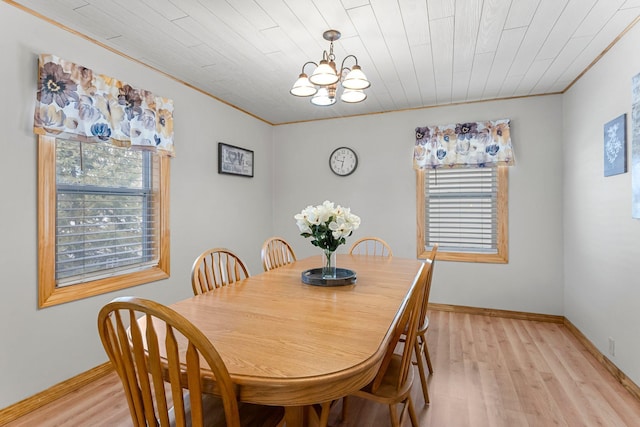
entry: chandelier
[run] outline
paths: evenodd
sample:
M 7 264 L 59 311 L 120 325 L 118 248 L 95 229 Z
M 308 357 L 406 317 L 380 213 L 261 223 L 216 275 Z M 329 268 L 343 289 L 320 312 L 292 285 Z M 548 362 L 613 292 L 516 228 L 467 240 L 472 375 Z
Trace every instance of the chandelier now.
M 340 100 L 347 103 L 357 103 L 365 100 L 367 96 L 363 89 L 370 87 L 370 83 L 358 64 L 357 58 L 353 55 L 346 56 L 343 60 L 339 72 L 336 67 L 332 44 L 342 36 L 338 30 L 328 30 L 323 33 L 323 38 L 330 42 L 329 53 L 325 50 L 321 61 L 317 64 L 312 61 L 306 62 L 302 67 L 302 71 L 290 91 L 292 95 L 300 97 L 311 97 L 311 103 L 318 106 L 329 106 L 336 103 L 336 93 L 340 82 L 343 89 Z M 317 66 L 309 78 L 304 72 L 305 67 L 310 64 Z M 350 68 L 345 67 L 345 61 L 349 58 L 354 58 L 355 64 Z

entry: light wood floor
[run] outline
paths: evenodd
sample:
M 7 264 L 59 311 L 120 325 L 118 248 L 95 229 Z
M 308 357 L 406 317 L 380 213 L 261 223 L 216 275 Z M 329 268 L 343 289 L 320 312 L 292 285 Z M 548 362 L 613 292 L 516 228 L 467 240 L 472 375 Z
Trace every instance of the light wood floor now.
M 421 426 L 475 426 L 508 427 L 531 426 L 640 426 L 640 402 L 631 396 L 587 351 L 563 325 L 439 311 L 432 311 L 430 315 L 431 324 L 428 339 L 435 371 L 428 381 L 432 404 L 425 407 L 417 377 L 413 389 L 413 397 Z M 63 426 L 67 427 L 102 426 L 130 426 L 128 408 L 119 382 L 114 373 L 88 386 L 11 423 L 6 426 Z M 351 397 L 348 420 L 339 422 L 340 405 L 335 406 L 330 419 L 330 425 L 344 427 L 390 427 L 388 407 Z

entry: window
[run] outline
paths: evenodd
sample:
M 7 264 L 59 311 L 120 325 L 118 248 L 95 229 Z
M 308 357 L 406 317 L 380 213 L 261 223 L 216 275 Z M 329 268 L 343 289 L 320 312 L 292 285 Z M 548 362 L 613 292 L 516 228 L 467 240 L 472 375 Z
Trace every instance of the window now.
M 508 169 L 504 165 L 483 168 L 466 168 L 423 170 L 417 170 L 417 184 L 418 258 L 425 258 L 435 242 L 439 245 L 438 260 L 498 263 L 508 263 Z
M 169 277 L 168 190 L 169 158 L 150 151 L 128 150 L 110 144 L 84 143 L 39 136 L 39 306 L 45 307 Z

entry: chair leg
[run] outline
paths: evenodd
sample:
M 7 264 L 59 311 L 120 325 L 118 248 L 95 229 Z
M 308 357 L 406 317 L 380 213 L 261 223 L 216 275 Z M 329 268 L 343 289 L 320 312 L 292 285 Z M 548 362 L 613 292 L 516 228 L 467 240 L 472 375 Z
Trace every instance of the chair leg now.
M 391 420 L 392 426 L 395 427 L 400 427 L 400 424 L 397 411 L 396 404 L 391 404 L 389 405 L 389 409 Z
M 416 341 L 414 346 L 417 363 L 421 384 L 425 404 L 429 404 L 430 402 L 428 391 L 424 364 L 421 353 L 421 345 Z
M 433 374 L 433 369 L 428 348 L 426 337 L 426 331 L 424 331 L 424 332 L 417 335 L 417 339 L 419 343 L 424 349 L 424 353 L 428 368 L 430 374 Z
M 344 396 L 342 399 L 342 406 L 341 417 L 341 421 L 343 421 L 347 419 L 348 401 L 348 396 Z
M 327 427 L 331 404 L 333 402 L 325 402 L 320 405 L 321 406 L 321 410 L 318 425 L 320 427 Z
M 428 369 L 430 374 L 433 374 L 433 369 L 429 351 L 426 339 L 426 337 L 422 336 L 422 340 L 424 345 L 424 350 L 425 356 L 427 363 Z
M 408 410 L 412 426 L 415 427 L 419 427 L 417 416 L 414 409 L 411 397 L 409 395 L 406 402 L 407 407 L 408 405 Z

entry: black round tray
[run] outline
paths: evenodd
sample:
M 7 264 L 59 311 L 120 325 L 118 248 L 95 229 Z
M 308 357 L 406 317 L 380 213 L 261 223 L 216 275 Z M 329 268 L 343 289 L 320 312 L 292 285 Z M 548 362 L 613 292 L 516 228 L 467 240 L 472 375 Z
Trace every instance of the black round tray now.
M 336 268 L 336 278 L 322 278 L 322 268 L 314 268 L 302 272 L 301 277 L 303 283 L 318 286 L 342 286 L 354 284 L 356 281 L 356 273 L 352 270 L 341 268 Z

